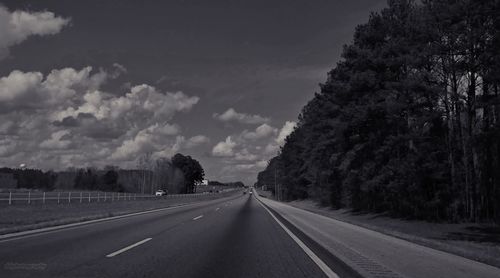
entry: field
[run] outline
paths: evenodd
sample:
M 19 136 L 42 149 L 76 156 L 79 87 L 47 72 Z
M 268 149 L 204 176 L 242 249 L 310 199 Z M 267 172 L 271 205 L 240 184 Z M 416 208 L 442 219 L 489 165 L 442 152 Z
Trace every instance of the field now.
M 209 200 L 241 194 L 240 190 L 236 190 L 232 192 L 199 195 L 197 196 L 187 196 L 175 198 L 169 197 L 158 198 L 147 200 L 133 200 L 109 202 L 94 202 L 52 203 L 43 204 L 39 202 L 28 205 L 2 205 L 0 217 L 0 234 L 4 234 L 21 231 L 90 220 L 136 212 L 202 201 Z

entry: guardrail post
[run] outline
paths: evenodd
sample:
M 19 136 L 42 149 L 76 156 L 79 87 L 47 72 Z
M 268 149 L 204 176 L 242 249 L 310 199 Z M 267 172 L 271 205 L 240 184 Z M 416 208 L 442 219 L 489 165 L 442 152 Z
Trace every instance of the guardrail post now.
M 71 192 L 69 192 L 68 197 L 68 203 L 71 203 Z
M 45 204 L 45 192 L 43 192 L 43 204 Z
M 111 200 L 113 203 L 114 199 L 114 193 L 112 193 L 112 200 Z
M 28 204 L 30 204 L 31 200 L 31 191 L 29 191 L 28 198 Z
M 60 192 L 58 192 L 58 194 L 57 201 L 59 205 L 60 202 Z
M 91 200 L 91 192 L 89 192 L 88 198 L 89 204 Z
M 97 202 L 101 201 L 99 200 L 100 198 L 100 192 L 98 192 L 97 201 Z
M 82 203 L 82 199 L 83 195 L 81 191 L 80 193 L 80 203 Z
M 105 191 L 104 202 L 106 202 L 106 199 L 107 195 Z
M 12 203 L 12 193 L 13 192 L 9 191 L 9 205 L 13 204 Z
M 117 195 L 117 199 L 119 202 L 120 198 L 120 193 L 118 191 Z

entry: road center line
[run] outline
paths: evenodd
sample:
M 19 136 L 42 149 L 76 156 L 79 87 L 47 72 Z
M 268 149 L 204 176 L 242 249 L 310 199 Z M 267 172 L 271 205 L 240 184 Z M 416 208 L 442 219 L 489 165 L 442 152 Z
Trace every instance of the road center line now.
M 110 254 L 106 255 L 106 257 L 110 258 L 122 253 L 140 245 L 152 239 L 153 238 L 147 238 L 145 239 L 140 241 L 124 248 Z
M 197 220 L 203 217 L 203 215 L 199 215 L 201 216 L 198 216 L 194 218 L 193 219 L 193 220 Z
M 273 213 L 259 200 L 259 202 L 261 205 L 282 228 L 313 261 L 326 275 L 328 277 L 335 278 L 339 278 L 339 276 L 327 265 L 309 248 L 294 234 L 280 221 L 275 217 Z

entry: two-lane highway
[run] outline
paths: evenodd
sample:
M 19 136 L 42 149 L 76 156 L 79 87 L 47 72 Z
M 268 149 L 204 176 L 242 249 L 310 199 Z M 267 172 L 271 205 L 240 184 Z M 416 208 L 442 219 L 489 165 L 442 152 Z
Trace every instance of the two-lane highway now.
M 0 241 L 0 277 L 326 277 L 325 273 L 311 257 L 297 243 L 251 194 L 234 197 L 222 199 L 114 220 Z

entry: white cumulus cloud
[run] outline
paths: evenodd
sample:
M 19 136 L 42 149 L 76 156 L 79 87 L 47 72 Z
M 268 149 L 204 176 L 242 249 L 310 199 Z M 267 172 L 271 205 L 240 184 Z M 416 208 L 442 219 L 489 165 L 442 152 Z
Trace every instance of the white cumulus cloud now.
M 286 122 L 282 128 L 281 129 L 276 140 L 277 143 L 282 146 L 285 142 L 286 137 L 292 133 L 298 123 L 291 121 L 286 121 Z
M 234 121 L 237 122 L 244 124 L 260 124 L 265 123 L 269 121 L 269 118 L 266 118 L 259 115 L 253 115 L 242 113 L 237 112 L 234 108 L 229 108 L 229 109 L 224 112 L 225 113 L 219 114 L 217 113 L 213 114 L 213 117 L 221 121 L 226 122 Z
M 59 33 L 63 27 L 69 24 L 70 19 L 57 16 L 52 12 L 48 11 L 38 12 L 30 12 L 17 10 L 12 12 L 5 7 L 0 5 L 0 59 L 8 55 L 10 47 L 20 43 L 27 39 L 29 36 L 38 35 L 38 36 L 53 35 Z
M 134 167 L 134 160 L 145 152 L 150 152 L 156 157 L 169 156 L 182 149 L 208 142 L 208 137 L 195 136 L 187 140 L 181 134 L 180 126 L 172 122 L 174 114 L 189 112 L 199 101 L 199 97 L 186 95 L 182 92 L 163 92 L 146 84 L 130 87 L 125 93 L 108 92 L 103 89 L 104 84 L 127 70 L 122 66 L 116 63 L 110 71 L 103 70 L 93 71 L 92 67 L 85 67 L 81 69 L 65 68 L 52 70 L 46 76 L 39 72 L 30 72 L 14 71 L 0 79 L 0 157 L 4 165 L 18 165 L 20 161 L 29 163 L 31 167 L 59 169 L 71 166 L 102 166 L 108 164 L 113 164 L 125 167 Z
M 186 143 L 186 148 L 193 148 L 210 142 L 210 138 L 204 135 L 197 135 L 188 139 Z
M 265 123 L 256 128 L 255 131 L 248 131 L 246 130 L 242 132 L 242 137 L 246 139 L 253 140 L 255 140 L 265 138 L 274 134 L 277 133 L 277 129 Z
M 234 148 L 236 147 L 236 143 L 231 139 L 231 136 L 228 136 L 225 141 L 222 141 L 218 143 L 214 146 L 212 150 L 212 154 L 215 156 L 222 157 L 230 157 L 234 155 Z

